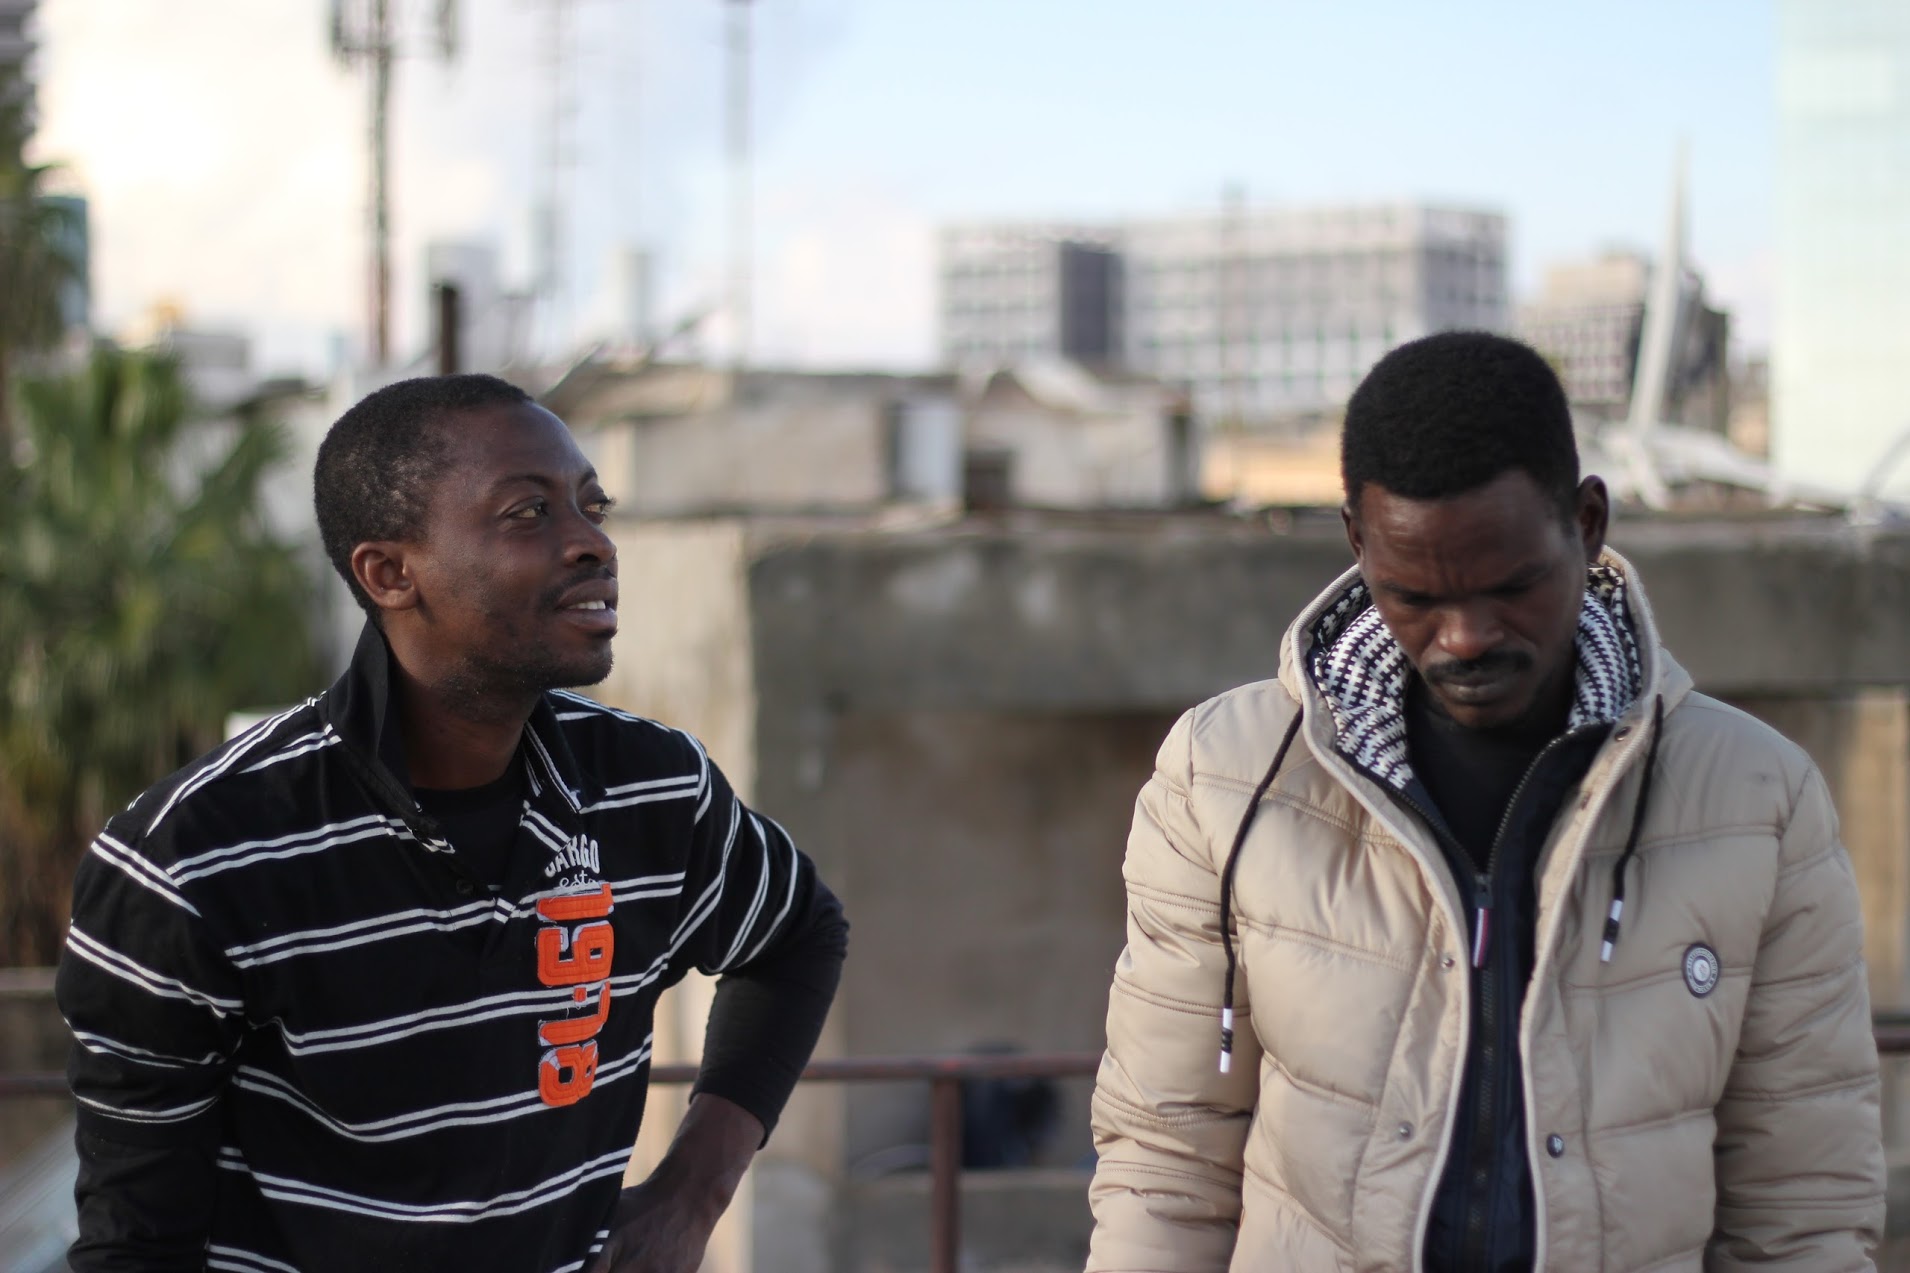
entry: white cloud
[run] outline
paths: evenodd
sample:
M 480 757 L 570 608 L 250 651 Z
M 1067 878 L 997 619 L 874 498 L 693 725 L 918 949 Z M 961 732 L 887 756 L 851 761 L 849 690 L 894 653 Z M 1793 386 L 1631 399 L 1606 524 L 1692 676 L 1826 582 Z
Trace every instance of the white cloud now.
M 368 87 L 364 71 L 341 68 L 330 55 L 324 4 L 218 0 L 159 6 L 147 0 L 43 0 L 40 154 L 65 161 L 92 204 L 95 311 L 108 329 L 129 325 L 162 301 L 181 304 L 192 321 L 244 325 L 260 338 L 263 364 L 289 357 L 316 371 L 334 332 L 363 343 L 369 274 Z M 612 245 L 639 241 L 659 250 L 664 319 L 721 294 L 720 247 L 724 186 L 720 176 L 723 5 L 623 4 L 572 8 L 567 231 L 571 313 L 581 317 L 599 290 L 601 265 Z M 448 69 L 419 56 L 398 61 L 392 105 L 393 326 L 400 356 L 423 343 L 422 246 L 433 237 L 483 237 L 500 244 L 520 286 L 531 269 L 528 226 L 547 193 L 549 12 L 539 5 L 466 0 L 461 57 Z M 915 356 L 895 332 L 920 319 L 929 266 L 925 231 L 903 210 L 853 190 L 785 201 L 791 220 L 773 223 L 779 197 L 771 190 L 761 205 L 760 348 L 794 360 L 882 361 Z M 827 9 L 800 19 L 786 14 L 760 24 L 758 139 L 768 147 L 839 18 Z M 431 6 L 395 0 L 394 10 L 418 27 Z M 881 312 L 883 287 L 897 296 L 904 318 Z
M 772 228 L 759 261 L 754 350 L 761 361 L 786 365 L 922 368 L 933 360 L 934 236 L 930 219 L 886 191 L 864 187 L 774 189 L 764 203 L 764 222 Z
M 161 7 L 139 0 L 47 0 L 41 12 L 43 46 L 40 154 L 66 163 L 91 202 L 96 310 L 107 327 L 126 325 L 161 301 L 180 303 L 193 320 L 243 324 L 263 335 L 267 348 L 307 346 L 328 331 L 364 332 L 369 272 L 368 87 L 363 74 L 340 67 L 330 56 L 323 6 L 217 0 Z M 398 63 L 393 105 L 392 171 L 394 306 L 399 332 L 419 327 L 415 272 L 426 238 L 449 234 L 497 234 L 509 213 L 500 120 L 522 114 L 520 84 L 463 81 L 413 59 Z

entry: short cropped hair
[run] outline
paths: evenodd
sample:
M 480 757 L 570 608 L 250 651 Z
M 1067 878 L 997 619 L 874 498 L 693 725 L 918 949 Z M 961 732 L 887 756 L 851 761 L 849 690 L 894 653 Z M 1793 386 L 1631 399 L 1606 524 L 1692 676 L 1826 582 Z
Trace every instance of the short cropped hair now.
M 531 402 L 531 396 L 516 386 L 490 375 L 463 374 L 403 380 L 375 391 L 345 412 L 330 428 L 318 450 L 314 474 L 314 502 L 321 539 L 327 555 L 360 606 L 375 619 L 378 609 L 353 576 L 350 560 L 355 547 L 369 541 L 419 541 L 423 536 L 431 486 L 442 470 L 448 448 L 445 424 L 460 414 L 479 409 Z
M 1579 482 L 1579 461 L 1568 402 L 1557 375 L 1540 354 L 1521 342 L 1483 331 L 1452 331 L 1428 336 L 1394 348 L 1369 371 L 1348 402 L 1342 437 L 1342 474 L 1348 506 L 1357 513 L 1363 487 L 1370 482 L 1409 499 L 1442 499 L 1475 490 L 1511 470 L 1525 471 L 1555 501 L 1568 523 L 1573 514 Z

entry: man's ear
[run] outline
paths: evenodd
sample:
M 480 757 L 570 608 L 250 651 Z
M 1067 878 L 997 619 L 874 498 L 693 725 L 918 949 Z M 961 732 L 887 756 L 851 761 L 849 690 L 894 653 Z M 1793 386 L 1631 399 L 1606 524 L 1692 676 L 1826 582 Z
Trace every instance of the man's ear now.
M 1592 476 L 1584 479 L 1578 489 L 1575 502 L 1575 522 L 1588 564 L 1595 564 L 1602 553 L 1608 531 L 1610 512 L 1609 494 L 1601 478 Z
M 1350 501 L 1343 504 L 1341 510 L 1343 524 L 1349 545 L 1357 564 L 1363 564 L 1363 541 L 1360 530 L 1357 512 Z
M 406 545 L 392 541 L 369 541 L 356 545 L 349 560 L 353 576 L 359 586 L 381 611 L 394 611 L 414 608 L 418 603 L 417 589 L 407 564 Z

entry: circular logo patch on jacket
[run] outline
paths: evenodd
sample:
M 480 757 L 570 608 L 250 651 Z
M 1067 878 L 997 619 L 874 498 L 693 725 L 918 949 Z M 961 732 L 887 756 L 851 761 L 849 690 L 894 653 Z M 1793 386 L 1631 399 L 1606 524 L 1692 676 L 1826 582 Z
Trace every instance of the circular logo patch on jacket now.
M 1695 943 L 1688 947 L 1684 955 L 1683 966 L 1684 979 L 1691 994 L 1699 998 L 1707 997 L 1716 987 L 1720 976 L 1721 966 L 1715 951 L 1705 943 Z

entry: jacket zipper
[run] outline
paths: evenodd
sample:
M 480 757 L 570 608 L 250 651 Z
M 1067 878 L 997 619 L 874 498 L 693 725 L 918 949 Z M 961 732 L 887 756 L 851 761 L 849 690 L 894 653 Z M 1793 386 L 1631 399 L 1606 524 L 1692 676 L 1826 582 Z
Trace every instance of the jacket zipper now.
M 1508 800 L 1489 850 L 1485 871 L 1474 875 L 1476 907 L 1473 967 L 1479 971 L 1480 1049 L 1471 1161 L 1465 1187 L 1467 1201 L 1464 1249 L 1460 1269 L 1485 1268 L 1490 1229 L 1492 1165 L 1497 1129 L 1499 1024 L 1497 1020 L 1502 961 L 1492 961 L 1495 953 L 1491 937 L 1492 888 L 1501 848 L 1525 791 L 1550 754 L 1578 731 L 1569 731 L 1550 741 L 1536 754 Z
M 1479 1090 L 1465 1188 L 1467 1220 L 1462 1252 L 1467 1258 L 1453 1267 L 1467 1269 L 1485 1267 L 1475 1256 L 1482 1256 L 1486 1203 L 1485 1185 L 1489 1185 L 1491 1152 L 1487 1139 L 1493 1125 L 1488 1103 L 1495 1093 L 1491 1070 L 1496 1062 L 1495 980 L 1487 975 L 1478 979 L 1480 1006 L 1480 1048 Z M 1472 968 L 1480 969 L 1491 952 L 1489 930 L 1491 910 L 1490 875 L 1497 856 L 1498 845 L 1508 826 L 1510 812 L 1546 749 L 1542 749 L 1522 778 L 1507 806 L 1489 853 L 1486 873 L 1473 875 L 1475 905 Z M 1462 845 L 1442 828 L 1441 821 L 1409 794 L 1382 784 L 1422 819 L 1437 840 L 1446 846 L 1454 865 L 1469 856 Z M 1462 1055 L 1458 1061 L 1462 1074 L 1469 1058 Z M 1437 1174 L 1443 1176 L 1447 1165 L 1442 1159 Z M 1415 1267 L 1424 1254 L 1415 1252 Z

